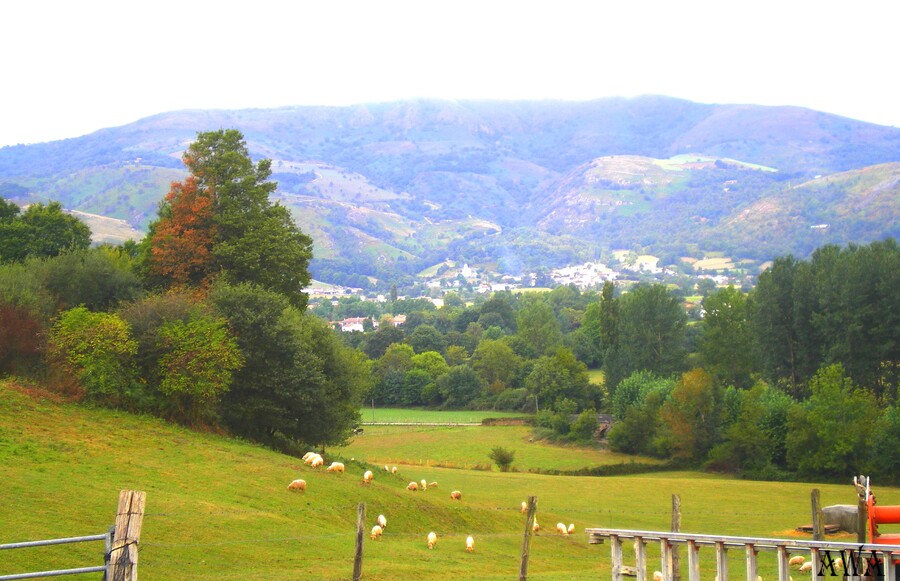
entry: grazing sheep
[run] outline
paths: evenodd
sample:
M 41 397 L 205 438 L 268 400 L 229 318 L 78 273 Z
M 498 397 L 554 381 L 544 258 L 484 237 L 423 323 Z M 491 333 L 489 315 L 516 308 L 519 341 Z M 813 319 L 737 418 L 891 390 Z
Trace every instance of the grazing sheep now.
M 307 485 L 305 480 L 301 479 L 298 479 L 291 482 L 288 487 L 288 490 L 292 491 L 296 491 L 305 492 Z
M 461 492 L 457 490 L 455 490 L 450 493 L 450 497 L 452 500 L 456 500 L 461 501 Z
M 535 533 L 539 532 L 540 528 L 540 527 L 535 515 L 533 522 L 532 529 L 534 533 Z
M 429 549 L 433 549 L 435 546 L 437 542 L 437 536 L 434 532 L 430 532 L 427 537 L 427 545 Z
M 528 506 L 526 501 L 522 501 L 521 503 L 520 512 L 523 514 L 527 513 L 527 510 Z
M 302 459 L 305 463 L 309 458 L 309 457 L 315 454 L 315 452 L 309 451 L 302 456 Z
M 344 473 L 345 467 L 343 463 L 339 462 L 333 462 L 326 470 L 327 472 Z
M 843 570 L 843 563 L 842 558 L 838 557 L 840 558 L 836 558 L 833 562 L 834 570 L 839 571 Z
M 386 527 L 386 519 L 384 515 L 380 513 L 377 518 L 377 523 L 382 529 L 383 531 Z
M 653 581 L 663 581 L 663 576 L 662 572 L 658 571 L 654 571 L 653 576 Z
M 318 455 L 311 458 L 310 466 L 313 468 L 317 469 L 324 465 L 324 461 L 321 456 L 318 456 Z
M 438 483 L 436 482 L 430 482 L 432 483 L 428 483 L 428 486 L 433 488 L 437 488 L 438 487 Z
M 374 474 L 369 470 L 368 470 L 364 473 L 363 478 L 363 483 L 366 484 L 370 484 L 374 477 Z
M 390 472 L 390 470 L 388 466 L 386 464 L 384 467 L 384 471 L 389 472 Z
M 569 534 L 573 534 L 575 531 L 575 525 L 572 523 L 570 523 L 568 527 L 567 531 Z
M 393 466 L 391 470 L 392 475 L 393 474 L 396 474 L 398 470 L 396 466 Z
M 556 525 L 557 531 L 558 533 L 562 535 L 567 536 L 568 532 L 567 528 L 565 524 L 561 522 L 560 522 Z
M 812 570 L 813 566 L 813 561 L 808 561 L 810 562 L 805 562 L 800 566 L 799 571 L 802 572 L 808 572 Z
M 798 568 L 804 564 L 805 558 L 802 556 L 797 556 L 791 557 L 789 560 L 789 566 L 793 567 L 795 566 Z
M 313 452 L 308 452 L 304 457 L 304 464 L 311 465 L 315 460 L 317 458 L 321 460 L 321 456 L 317 453 Z
M 466 542 L 466 551 L 469 552 L 474 552 L 474 539 L 471 535 L 467 537 Z
M 370 537 L 372 540 L 376 540 L 380 538 L 382 536 L 383 532 L 383 528 L 379 525 L 375 525 L 374 527 L 373 525 L 371 532 Z
M 412 491 L 418 491 L 418 484 L 415 482 L 410 482 L 407 487 L 407 490 Z
M 427 481 L 424 479 L 423 478 L 420 482 L 421 490 L 426 491 L 427 489 Z

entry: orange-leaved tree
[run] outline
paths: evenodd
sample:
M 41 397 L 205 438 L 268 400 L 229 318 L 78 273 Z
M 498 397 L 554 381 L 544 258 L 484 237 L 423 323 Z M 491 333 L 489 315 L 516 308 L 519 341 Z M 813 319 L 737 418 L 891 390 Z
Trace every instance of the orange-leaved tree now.
M 191 287 L 203 289 L 207 288 L 214 273 L 214 265 L 212 253 L 216 227 L 213 218 L 213 199 L 210 191 L 198 188 L 198 180 L 192 175 L 183 182 L 173 182 L 159 212 L 160 216 L 149 235 L 150 245 L 146 268 L 151 278 L 166 281 L 171 287 Z

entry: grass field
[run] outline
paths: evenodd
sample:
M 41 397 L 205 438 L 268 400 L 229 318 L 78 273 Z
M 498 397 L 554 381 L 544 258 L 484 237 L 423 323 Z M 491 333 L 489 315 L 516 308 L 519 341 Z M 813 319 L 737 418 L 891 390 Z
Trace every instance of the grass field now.
M 362 408 L 360 412 L 362 422 L 408 422 L 431 423 L 437 422 L 446 423 L 480 423 L 487 418 L 520 418 L 527 417 L 527 414 L 514 412 L 457 410 L 447 411 L 399 408 Z
M 443 428 L 432 432 L 408 428 L 400 437 L 371 433 L 369 428 L 345 450 L 326 450 L 326 461 L 344 456 L 347 474 L 328 474 L 305 467 L 300 460 L 219 435 L 195 433 L 151 418 L 54 402 L 51 398 L 23 394 L 7 382 L 0 382 L 0 481 L 4 495 L 0 507 L 0 543 L 103 533 L 113 522 L 120 489 L 146 490 L 147 506 L 140 545 L 141 580 L 242 580 L 347 579 L 351 576 L 358 503 L 366 503 L 368 529 L 377 514 L 386 514 L 389 523 L 381 542 L 365 541 L 364 579 L 508 579 L 517 577 L 524 527 L 518 504 L 532 494 L 538 498 L 538 520 L 545 528 L 533 539 L 528 574 L 533 579 L 593 579 L 609 577 L 609 547 L 588 545 L 584 527 L 611 527 L 660 530 L 668 528 L 672 493 L 682 496 L 682 530 L 715 534 L 780 536 L 809 521 L 809 490 L 821 489 L 823 505 L 856 502 L 848 473 L 846 485 L 750 482 L 695 472 L 596 478 L 453 469 L 412 462 L 439 456 L 481 458 L 486 448 L 499 443 L 522 446 L 514 465 L 531 463 L 533 454 L 549 454 L 536 460 L 552 466 L 591 458 L 597 451 L 521 441 L 528 434 L 520 427 Z M 101 564 L 102 542 L 61 547 L 5 551 L 0 563 L 0 574 Z M 375 464 L 375 481 L 366 487 L 359 481 L 369 456 L 396 458 L 401 471 L 393 477 Z M 880 504 L 900 504 L 900 489 L 876 487 Z M 407 481 L 437 481 L 440 487 L 416 494 L 405 490 Z M 564 538 L 551 531 L 557 521 L 575 524 L 578 533 Z M 301 476 L 310 484 L 305 495 L 287 492 L 286 484 Z M 761 556 L 761 575 L 767 579 L 775 576 L 774 562 Z M 427 550 L 424 537 L 432 530 L 440 536 L 436 550 Z M 464 551 L 464 538 L 471 533 L 476 538 L 476 552 Z M 449 490 L 462 490 L 462 502 L 450 501 Z M 709 553 L 703 553 L 703 574 L 711 570 Z
M 605 380 L 604 379 L 605 376 L 603 371 L 600 369 L 590 369 L 588 371 L 589 379 L 591 383 L 599 385 L 603 385 Z

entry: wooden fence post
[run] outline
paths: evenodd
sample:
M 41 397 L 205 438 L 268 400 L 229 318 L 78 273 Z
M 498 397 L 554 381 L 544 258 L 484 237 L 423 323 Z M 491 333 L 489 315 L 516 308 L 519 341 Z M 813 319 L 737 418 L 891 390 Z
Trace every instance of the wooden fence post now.
M 824 525 L 824 517 L 821 505 L 819 489 L 813 489 L 811 493 L 812 524 L 813 532 L 813 540 L 824 540 L 825 536 Z
M 527 578 L 527 571 L 528 561 L 533 530 L 533 525 L 535 516 L 537 500 L 535 496 L 528 496 L 525 535 L 523 541 L 521 560 L 520 564 L 519 581 L 525 581 Z
M 119 497 L 114 536 L 110 553 L 109 581 L 137 581 L 138 548 L 145 506 L 146 493 L 142 491 L 121 490 Z
M 671 528 L 672 532 L 680 532 L 681 524 L 681 505 L 680 496 L 676 494 L 672 494 L 672 517 Z M 677 581 L 681 580 L 680 569 L 680 563 L 678 547 L 676 544 L 672 549 L 672 569 L 671 578 Z
M 858 478 L 854 478 L 854 484 L 858 494 L 857 515 L 857 542 L 860 544 L 865 544 L 867 535 L 868 523 L 868 500 L 867 496 L 868 490 L 868 477 L 861 475 Z
M 363 548 L 365 532 L 365 522 L 366 504 L 361 502 L 358 506 L 357 523 L 356 548 L 354 561 L 353 574 L 353 581 L 360 581 L 362 574 Z

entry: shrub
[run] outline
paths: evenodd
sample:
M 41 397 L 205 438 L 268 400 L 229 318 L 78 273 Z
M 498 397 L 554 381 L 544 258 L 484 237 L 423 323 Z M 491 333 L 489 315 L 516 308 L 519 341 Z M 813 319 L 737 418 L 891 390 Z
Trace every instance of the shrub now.
M 498 446 L 492 449 L 488 457 L 495 462 L 499 468 L 501 472 L 508 472 L 515 457 L 515 452 L 511 450 Z
M 51 331 L 48 349 L 49 356 L 78 378 L 85 390 L 87 397 L 99 403 L 115 406 L 128 405 L 133 395 L 132 390 L 137 383 L 132 359 L 137 350 L 137 342 L 132 339 L 129 325 L 115 314 L 91 312 L 84 307 L 76 307 L 61 314 Z

